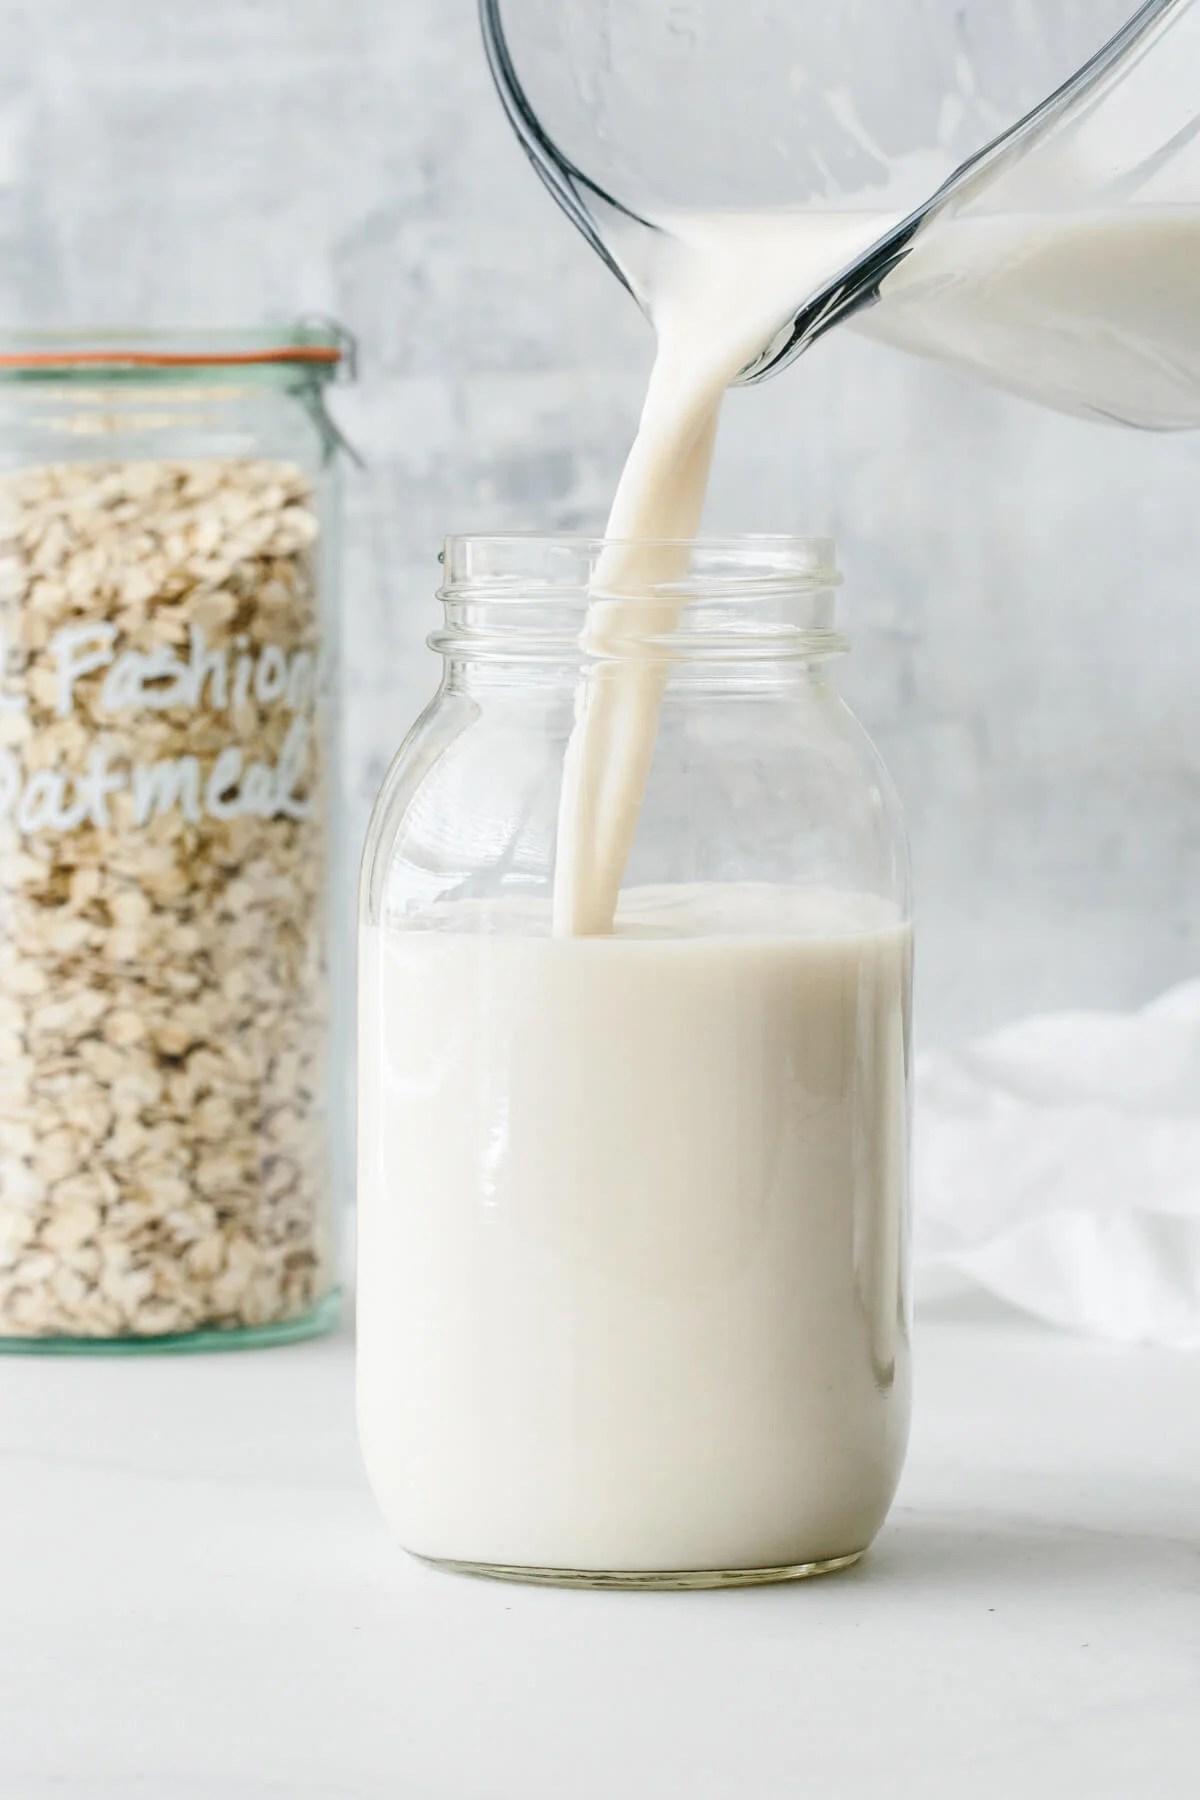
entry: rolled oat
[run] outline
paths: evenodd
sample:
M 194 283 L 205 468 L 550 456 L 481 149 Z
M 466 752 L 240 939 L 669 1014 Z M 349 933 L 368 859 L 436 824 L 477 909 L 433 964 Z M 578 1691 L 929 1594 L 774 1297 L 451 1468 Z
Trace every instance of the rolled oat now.
M 322 673 L 316 566 L 318 519 L 309 483 L 297 467 L 268 460 L 97 462 L 32 468 L 0 478 L 0 1336 L 143 1336 L 282 1321 L 307 1313 L 329 1288 L 325 953 L 326 810 L 319 716 Z

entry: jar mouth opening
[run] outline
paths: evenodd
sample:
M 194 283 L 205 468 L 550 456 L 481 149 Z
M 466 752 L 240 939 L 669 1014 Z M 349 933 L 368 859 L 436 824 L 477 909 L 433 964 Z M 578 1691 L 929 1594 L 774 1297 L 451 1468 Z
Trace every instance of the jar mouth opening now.
M 438 597 L 447 602 L 470 598 L 500 603 L 532 603 L 554 599 L 562 603 L 604 598 L 609 579 L 613 597 L 684 604 L 690 600 L 735 602 L 782 596 L 826 593 L 840 585 L 833 538 L 765 534 L 643 539 L 529 532 L 447 536 L 440 558 L 444 573 Z
M 832 539 L 779 536 L 738 536 L 645 540 L 527 533 L 448 537 L 442 553 L 445 625 L 427 641 L 450 659 L 505 661 L 699 661 L 769 661 L 825 658 L 847 648 L 834 629 L 834 590 L 839 583 Z

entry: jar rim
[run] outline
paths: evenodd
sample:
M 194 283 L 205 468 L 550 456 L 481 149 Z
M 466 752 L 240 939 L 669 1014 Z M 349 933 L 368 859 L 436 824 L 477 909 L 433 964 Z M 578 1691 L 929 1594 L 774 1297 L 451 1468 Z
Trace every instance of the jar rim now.
M 668 599 L 758 597 L 781 592 L 821 592 L 841 585 L 833 537 L 778 534 L 707 535 L 690 538 L 611 538 L 587 534 L 528 532 L 453 534 L 445 539 L 440 558 L 444 574 L 438 597 L 446 601 L 471 593 L 496 601 L 584 595 L 594 591 L 603 556 L 611 551 L 687 552 L 686 566 L 666 579 L 654 579 L 637 591 L 647 597 Z
M 834 590 L 839 584 L 832 539 L 763 535 L 634 540 L 530 532 L 448 537 L 442 550 L 443 580 L 437 596 L 445 605 L 445 625 L 427 640 L 433 648 L 451 659 L 488 660 L 635 660 L 687 661 L 817 659 L 839 654 L 847 645 L 834 628 Z M 675 565 L 632 574 L 627 569 L 608 587 L 603 559 L 612 549 L 684 553 Z

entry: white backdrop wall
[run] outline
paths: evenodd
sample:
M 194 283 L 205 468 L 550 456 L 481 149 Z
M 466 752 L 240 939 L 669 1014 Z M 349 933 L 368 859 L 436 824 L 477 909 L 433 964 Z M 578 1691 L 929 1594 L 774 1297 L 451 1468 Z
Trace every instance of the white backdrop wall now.
M 130 0 L 0 0 L 0 325 L 233 323 L 320 309 L 339 316 L 361 339 L 362 385 L 339 397 L 339 416 L 369 465 L 347 483 L 348 803 L 358 829 L 402 728 L 435 680 L 423 637 L 431 622 L 438 538 L 451 528 L 597 528 L 634 423 L 651 342 L 644 321 L 545 196 L 507 134 L 478 50 L 473 0 L 207 0 L 199 7 Z M 840 540 L 855 647 L 846 682 L 893 768 L 913 824 L 922 926 L 921 1027 L 926 1041 L 947 1041 L 1033 1007 L 1135 1003 L 1200 966 L 1200 736 L 1196 723 L 1200 439 L 1153 439 L 1055 418 L 874 346 L 836 335 L 774 384 L 733 397 L 723 435 L 710 520 L 714 529 L 832 531 Z

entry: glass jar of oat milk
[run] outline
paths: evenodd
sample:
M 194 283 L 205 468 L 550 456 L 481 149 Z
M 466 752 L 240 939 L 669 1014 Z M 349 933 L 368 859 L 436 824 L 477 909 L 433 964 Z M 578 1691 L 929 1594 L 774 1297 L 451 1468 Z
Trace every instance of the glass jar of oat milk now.
M 335 438 L 322 393 L 345 359 L 339 331 L 316 328 L 247 335 L 0 339 L 0 1349 L 179 1347 L 279 1340 L 318 1330 L 333 1319 L 330 1031 L 327 901 L 335 780 L 330 702 L 336 614 L 332 595 Z
M 403 1546 L 435 1562 L 524 1579 L 633 1587 L 726 1585 L 810 1575 L 853 1563 L 879 1530 L 899 1476 L 909 1411 L 908 1210 L 909 872 L 898 803 L 874 749 L 836 690 L 832 546 L 826 541 L 742 539 L 656 547 L 651 581 L 597 634 L 594 616 L 606 549 L 592 540 L 452 538 L 444 551 L 442 686 L 395 760 L 375 810 L 363 866 L 360 933 L 359 1412 L 368 1472 L 381 1507 Z M 588 864 L 571 838 L 615 832 L 611 795 L 623 784 L 635 817 L 611 930 L 580 933 L 567 923 L 556 886 Z M 603 777 L 579 813 L 564 803 L 584 724 L 602 737 Z

